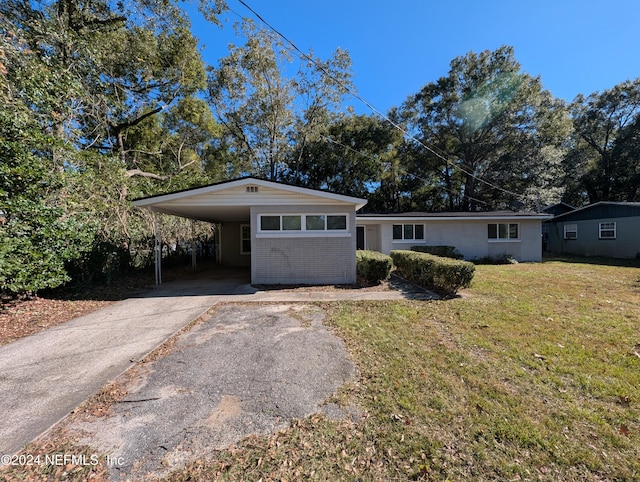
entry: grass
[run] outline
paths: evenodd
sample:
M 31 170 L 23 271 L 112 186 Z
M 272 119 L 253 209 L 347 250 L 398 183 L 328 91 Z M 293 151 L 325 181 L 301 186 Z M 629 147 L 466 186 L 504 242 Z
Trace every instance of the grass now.
M 360 380 L 343 388 L 333 400 L 344 405 L 356 403 L 364 414 L 359 422 L 333 421 L 317 415 L 299 421 L 271 437 L 253 437 L 207 461 L 198 461 L 171 475 L 170 480 L 477 480 L 551 480 L 585 481 L 640 480 L 640 356 L 640 269 L 631 267 L 588 264 L 574 261 L 478 267 L 473 285 L 462 298 L 431 302 L 361 302 L 325 304 L 329 322 L 343 338 L 360 372 Z

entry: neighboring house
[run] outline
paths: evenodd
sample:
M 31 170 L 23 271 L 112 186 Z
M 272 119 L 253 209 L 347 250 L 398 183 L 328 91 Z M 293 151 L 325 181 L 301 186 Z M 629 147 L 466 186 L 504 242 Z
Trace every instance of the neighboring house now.
M 472 260 L 488 257 L 496 258 L 507 254 L 520 261 L 538 262 L 542 260 L 541 229 L 541 221 L 550 219 L 550 215 L 505 211 L 495 212 L 454 212 L 432 213 L 357 214 L 357 247 L 380 251 L 386 254 L 395 249 L 408 249 L 416 245 L 442 245 L 453 246 L 464 255 L 465 259 Z
M 575 210 L 576 208 L 573 206 L 563 202 L 560 202 L 546 207 L 542 209 L 542 212 L 556 216 L 570 212 Z
M 557 254 L 567 254 L 583 256 L 596 256 L 622 258 L 629 258 L 640 257 L 640 202 L 598 202 L 585 207 L 557 215 L 546 223 L 545 229 L 548 236 L 548 251 Z
M 561 215 L 575 210 L 576 208 L 573 206 L 563 202 L 562 202 L 547 206 L 541 210 L 543 211 L 541 212 L 555 216 Z M 542 227 L 542 235 L 543 253 L 549 252 L 549 230 L 550 224 L 547 222 L 543 222 Z
M 368 202 L 363 199 L 254 178 L 247 177 L 203 187 L 134 200 L 133 205 L 154 211 L 217 224 L 216 239 L 218 262 L 231 267 L 250 267 L 252 284 L 350 284 L 356 281 L 356 249 L 370 249 L 389 254 L 392 249 L 409 249 L 414 245 L 453 245 L 468 259 L 509 255 L 520 261 L 541 261 L 541 222 L 550 215 L 510 212 L 366 214 L 355 215 Z
M 217 239 L 219 261 L 226 266 L 251 267 L 251 282 L 255 284 L 350 284 L 356 281 L 355 253 L 356 249 L 356 211 L 366 204 L 367 200 L 248 177 L 198 188 L 135 200 L 133 205 L 154 211 L 218 224 Z

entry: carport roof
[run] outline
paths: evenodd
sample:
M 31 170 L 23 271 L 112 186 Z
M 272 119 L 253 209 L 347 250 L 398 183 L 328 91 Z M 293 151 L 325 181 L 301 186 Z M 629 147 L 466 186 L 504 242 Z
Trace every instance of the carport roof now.
M 212 222 L 229 222 L 246 220 L 249 216 L 249 211 L 252 206 L 265 205 L 352 205 L 355 211 L 366 205 L 367 200 L 330 192 L 296 186 L 280 182 L 270 181 L 253 177 L 246 177 L 185 190 L 137 199 L 133 201 L 134 206 L 148 209 L 152 211 L 198 220 Z

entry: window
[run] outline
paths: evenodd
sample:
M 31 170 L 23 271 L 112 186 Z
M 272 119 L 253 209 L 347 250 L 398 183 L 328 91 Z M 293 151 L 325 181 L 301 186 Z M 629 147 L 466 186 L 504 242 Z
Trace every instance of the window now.
M 330 231 L 336 235 L 340 235 L 347 232 L 347 215 L 343 214 L 334 214 L 330 215 L 322 214 L 265 214 L 259 216 L 259 227 L 258 234 L 282 232 L 285 231 L 291 234 L 296 233 L 302 235 L 306 234 L 310 236 L 313 232 Z
M 424 224 L 394 224 L 392 228 L 393 240 L 424 240 Z
M 263 231 L 280 231 L 280 222 L 281 216 L 260 216 L 260 229 Z
M 519 224 L 515 223 L 492 223 L 488 225 L 488 239 L 511 240 L 519 239 Z
M 302 228 L 301 219 L 301 215 L 282 215 L 282 229 L 288 231 L 300 231 Z
M 346 216 L 342 215 L 327 215 L 327 230 L 346 230 L 347 228 Z
M 603 223 L 599 223 L 599 239 L 616 239 L 616 222 L 605 222 Z
M 241 254 L 251 254 L 251 240 L 250 225 L 241 225 Z
M 325 215 L 306 215 L 306 230 L 325 230 Z
M 567 224 L 565 225 L 564 226 L 564 239 L 567 240 L 573 240 L 577 239 L 577 224 Z

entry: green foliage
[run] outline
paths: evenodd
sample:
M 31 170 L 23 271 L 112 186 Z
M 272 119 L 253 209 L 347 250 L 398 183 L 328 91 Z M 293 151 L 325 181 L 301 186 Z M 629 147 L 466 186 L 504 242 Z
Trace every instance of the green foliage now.
M 566 141 L 571 127 L 564 104 L 554 99 L 548 91 L 543 90 L 540 79 L 523 73 L 511 47 L 502 47 L 494 51 L 486 51 L 479 54 L 471 53 L 453 60 L 448 75 L 428 84 L 418 93 L 411 97 L 391 115 L 420 141 L 432 148 L 426 149 L 414 142 L 406 143 L 400 151 L 402 168 L 397 179 L 402 210 L 446 210 L 457 211 L 505 209 L 514 198 L 523 201 L 531 208 L 539 201 L 546 203 L 559 199 L 562 193 L 562 162 Z
M 394 250 L 390 253 L 399 275 L 426 288 L 452 295 L 456 293 L 459 289 L 469 287 L 474 276 L 475 266 L 469 262 L 440 257 L 429 254 L 406 250 Z
M 454 246 L 446 246 L 442 245 L 434 246 L 425 246 L 422 245 L 418 246 L 412 246 L 411 251 L 426 253 L 441 257 L 446 257 L 456 259 L 462 259 L 464 258 L 463 254 L 458 251 Z
M 577 96 L 572 106 L 572 112 L 574 127 L 574 146 L 566 161 L 567 183 L 570 187 L 567 200 L 579 206 L 587 202 L 592 203 L 600 201 L 637 201 L 640 195 L 640 158 L 637 151 L 640 146 L 640 78 L 633 81 L 628 80 L 602 92 L 597 92 L 586 97 L 582 95 Z
M 0 166 L 0 292 L 18 294 L 33 292 L 46 288 L 55 287 L 69 280 L 64 264 L 75 258 L 89 247 L 93 231 L 93 224 L 86 216 L 70 216 L 64 213 L 63 200 L 56 198 L 55 193 L 61 181 L 59 173 L 50 170 L 34 152 L 41 152 L 53 146 L 52 139 L 41 134 L 36 124 L 29 119 L 29 114 L 21 103 L 16 102 L 12 112 L 0 108 L 0 151 L 2 155 Z
M 518 262 L 511 254 L 507 253 L 503 253 L 502 255 L 498 256 L 487 256 L 474 260 L 474 264 L 502 265 L 511 264 L 517 264 Z
M 329 190 L 365 198 L 369 197 L 371 186 L 378 183 L 386 165 L 395 154 L 394 150 L 401 140 L 400 133 L 377 117 L 361 115 L 345 117 L 326 124 L 322 133 L 318 133 L 313 139 L 300 146 L 297 160 L 288 176 L 289 180 L 312 188 Z
M 358 250 L 356 253 L 356 267 L 357 275 L 363 279 L 368 283 L 377 284 L 389 278 L 393 265 L 391 257 L 379 252 L 368 250 Z
M 199 96 L 206 85 L 206 72 L 185 12 L 177 2 L 117 2 L 64 0 L 36 4 L 10 0 L 0 3 L 0 229 L 1 240 L 0 289 L 13 292 L 33 291 L 58 285 L 70 278 L 70 273 L 79 278 L 109 278 L 137 253 L 144 249 L 153 226 L 149 215 L 134 211 L 128 198 L 210 182 L 204 168 L 206 159 L 214 156 L 213 142 L 220 132 L 208 106 Z M 199 2 L 211 21 L 224 7 L 224 1 Z M 164 235 L 176 238 L 176 233 L 167 226 Z
M 208 69 L 208 100 L 224 129 L 222 144 L 233 156 L 218 155 L 217 159 L 225 164 L 226 169 L 231 177 L 250 174 L 274 180 L 293 179 L 297 183 L 300 161 L 306 154 L 307 143 L 324 130 L 329 122 L 337 117 L 335 113 L 346 94 L 344 86 L 351 86 L 350 58 L 346 51 L 338 49 L 328 61 L 322 61 L 310 53 L 306 62 L 301 63 L 295 76 L 286 76 L 283 65 L 292 63 L 291 54 L 279 39 L 266 30 L 258 28 L 250 20 L 236 26 L 246 41 L 242 46 L 231 45 L 229 55 L 221 59 L 218 66 Z M 320 72 L 310 58 L 323 67 L 324 72 Z M 340 79 L 340 85 L 333 79 Z

